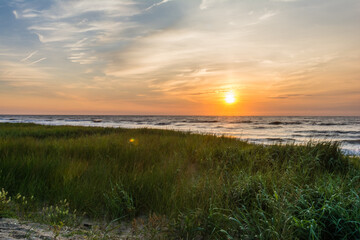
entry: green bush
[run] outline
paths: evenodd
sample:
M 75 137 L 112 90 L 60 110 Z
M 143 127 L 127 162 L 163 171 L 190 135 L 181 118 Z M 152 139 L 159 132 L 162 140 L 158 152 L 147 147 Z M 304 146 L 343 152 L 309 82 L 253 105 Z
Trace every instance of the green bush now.
M 135 215 L 135 209 L 132 197 L 124 190 L 123 186 L 116 183 L 115 185 L 111 184 L 111 191 L 108 193 L 104 193 L 105 198 L 105 202 L 108 213 L 111 218 L 133 218 Z

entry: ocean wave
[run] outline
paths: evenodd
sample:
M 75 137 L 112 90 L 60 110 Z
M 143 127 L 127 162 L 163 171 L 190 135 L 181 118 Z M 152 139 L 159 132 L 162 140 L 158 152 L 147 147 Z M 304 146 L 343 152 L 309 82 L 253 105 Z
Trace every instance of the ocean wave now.
M 216 120 L 190 120 L 186 122 L 190 123 L 217 123 L 220 121 Z
M 265 126 L 261 125 L 263 126 L 253 126 L 252 129 L 280 129 L 283 127 L 281 126 L 275 126 L 277 125 L 271 126 L 267 126 L 269 125 Z
M 360 134 L 360 131 L 347 131 L 337 130 L 333 131 L 319 130 L 300 130 L 296 131 L 293 132 L 297 133 L 305 133 L 322 134 L 327 134 L 331 135 L 338 134 Z
M 343 140 L 342 142 L 346 143 L 351 144 L 357 145 L 360 144 L 360 139 L 355 139 L 357 140 Z
M 268 127 L 262 126 L 258 126 L 254 127 L 254 129 L 268 129 Z
M 68 122 L 86 122 L 91 121 L 93 120 L 87 119 L 66 119 L 63 121 Z
M 274 122 L 270 122 L 269 125 L 298 125 L 303 124 L 303 123 L 299 121 L 289 122 L 273 121 Z
M 245 120 L 243 121 L 232 121 L 228 123 L 250 123 L 254 122 L 249 120 Z
M 266 138 L 266 140 L 276 142 L 280 142 L 291 141 L 295 141 L 295 139 L 291 138 Z
M 309 137 L 307 135 L 297 134 L 292 134 L 292 137 L 298 138 L 299 137 Z
M 139 123 L 143 123 L 147 121 L 145 120 L 132 120 L 132 122 Z
M 281 142 L 286 141 L 284 139 L 280 138 L 266 138 L 266 140 L 271 141 L 277 141 Z
M 350 124 L 342 123 L 314 123 L 314 125 L 327 126 L 341 126 L 348 125 Z
M 171 123 L 160 122 L 158 122 L 160 123 L 158 123 L 153 124 L 159 126 L 170 125 Z

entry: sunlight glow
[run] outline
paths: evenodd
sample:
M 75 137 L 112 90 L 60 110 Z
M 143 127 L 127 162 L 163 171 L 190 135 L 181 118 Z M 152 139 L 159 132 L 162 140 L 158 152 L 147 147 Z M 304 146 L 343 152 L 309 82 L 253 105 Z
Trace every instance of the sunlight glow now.
M 236 95 L 232 92 L 227 92 L 225 95 L 225 102 L 229 104 L 231 104 L 235 102 L 236 101 L 235 96 Z

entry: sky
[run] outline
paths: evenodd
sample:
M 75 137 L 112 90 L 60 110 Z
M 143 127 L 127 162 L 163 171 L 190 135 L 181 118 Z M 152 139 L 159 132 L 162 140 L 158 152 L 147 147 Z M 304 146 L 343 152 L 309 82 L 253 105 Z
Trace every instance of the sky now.
M 360 0 L 125 0 L 0 0 L 0 114 L 126 114 L 177 115 L 360 115 Z M 236 101 L 230 104 L 225 101 L 230 92 Z

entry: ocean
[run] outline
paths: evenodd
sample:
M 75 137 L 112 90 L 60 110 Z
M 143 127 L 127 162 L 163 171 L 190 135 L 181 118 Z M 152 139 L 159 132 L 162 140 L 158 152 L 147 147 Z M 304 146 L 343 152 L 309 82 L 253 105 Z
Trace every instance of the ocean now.
M 0 122 L 23 123 L 34 123 L 46 125 L 63 125 L 86 126 L 111 127 L 134 128 L 147 128 L 168 129 L 193 132 L 198 133 L 230 136 L 256 144 L 293 143 L 301 144 L 311 140 L 314 141 L 336 141 L 341 142 L 341 148 L 344 153 L 350 155 L 356 155 L 360 156 L 360 117 L 345 117 L 341 116 L 329 117 L 299 116 L 284 117 L 252 116 L 140 116 L 108 115 L 104 116 L 94 115 L 0 115 Z

